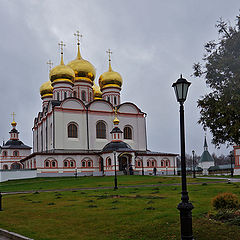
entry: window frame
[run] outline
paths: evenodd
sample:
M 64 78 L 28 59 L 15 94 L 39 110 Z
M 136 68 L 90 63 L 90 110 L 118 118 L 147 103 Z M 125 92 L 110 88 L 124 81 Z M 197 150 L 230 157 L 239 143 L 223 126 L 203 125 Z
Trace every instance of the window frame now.
M 96 124 L 96 138 L 99 139 L 107 139 L 107 126 L 105 122 L 103 121 L 98 121 Z
M 133 140 L 133 130 L 132 126 L 128 125 L 124 127 L 123 132 L 123 138 L 127 140 Z
M 76 123 L 72 122 L 70 122 L 67 126 L 67 134 L 68 138 L 76 138 L 74 139 L 78 138 L 78 125 Z M 75 129 L 73 127 L 74 125 Z

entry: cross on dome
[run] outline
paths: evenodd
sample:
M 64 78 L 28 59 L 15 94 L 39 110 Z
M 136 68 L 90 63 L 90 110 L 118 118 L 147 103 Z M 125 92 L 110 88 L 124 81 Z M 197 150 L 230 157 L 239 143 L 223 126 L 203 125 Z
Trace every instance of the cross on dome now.
M 109 61 L 111 61 L 111 55 L 112 53 L 110 49 L 107 49 L 109 50 L 105 52 L 107 53 L 109 57 Z
M 63 54 L 63 50 L 66 45 L 67 44 L 62 43 L 64 42 L 62 40 L 61 42 L 57 44 L 60 46 L 61 54 Z
M 80 45 L 80 38 L 84 37 L 83 36 L 82 33 L 81 35 L 79 31 L 76 31 L 76 33 L 74 33 L 74 36 L 78 37 L 77 38 L 77 45 Z
M 105 52 L 108 54 L 109 58 L 109 72 L 113 71 L 112 70 L 111 65 L 111 56 L 112 52 L 109 48 L 108 51 Z
M 11 114 L 13 118 L 13 120 L 11 124 L 13 127 L 16 127 L 17 123 L 15 121 L 15 116 L 16 114 L 14 112 Z
M 46 63 L 49 67 L 49 73 L 51 71 L 53 64 L 54 63 L 50 60 L 49 59 L 47 63 Z

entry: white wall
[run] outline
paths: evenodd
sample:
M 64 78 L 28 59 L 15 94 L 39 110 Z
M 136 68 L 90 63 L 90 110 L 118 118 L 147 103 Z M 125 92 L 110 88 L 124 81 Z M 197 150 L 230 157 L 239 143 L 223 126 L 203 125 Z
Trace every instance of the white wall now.
M 37 170 L 27 170 L 23 169 L 25 170 L 4 170 L 0 170 L 0 182 L 2 182 L 10 180 L 19 179 L 36 178 L 37 176 Z

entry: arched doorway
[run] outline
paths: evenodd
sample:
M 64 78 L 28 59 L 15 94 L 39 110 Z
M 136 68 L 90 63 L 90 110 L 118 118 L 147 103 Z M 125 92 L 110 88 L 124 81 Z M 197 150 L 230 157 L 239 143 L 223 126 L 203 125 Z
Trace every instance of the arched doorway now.
M 11 165 L 11 170 L 17 170 L 22 168 L 21 165 L 22 164 L 20 164 L 16 162 Z
M 132 167 L 132 155 L 127 153 L 123 153 L 125 154 L 120 154 L 118 158 L 119 164 L 119 171 L 123 171 L 125 175 L 129 174 L 129 168 Z

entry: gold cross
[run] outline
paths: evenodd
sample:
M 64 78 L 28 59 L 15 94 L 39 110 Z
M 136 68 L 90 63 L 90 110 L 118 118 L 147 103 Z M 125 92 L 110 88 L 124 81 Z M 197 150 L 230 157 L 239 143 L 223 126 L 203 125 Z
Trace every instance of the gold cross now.
M 14 112 L 11 114 L 13 117 L 13 121 L 15 121 L 15 119 L 14 118 L 16 114 Z
M 109 61 L 111 61 L 111 55 L 112 53 L 110 49 L 107 49 L 109 50 L 105 52 L 109 55 Z
M 64 41 L 61 41 L 61 42 L 57 44 L 60 46 L 61 54 L 63 54 L 63 48 L 67 45 L 62 42 Z
M 80 38 L 84 37 L 83 36 L 82 33 L 81 35 L 79 31 L 76 31 L 76 33 L 74 33 L 74 36 L 78 37 L 77 38 L 77 44 L 80 45 Z
M 50 72 L 53 65 L 53 62 L 50 60 L 49 59 L 47 63 L 46 63 L 49 67 L 49 72 Z

